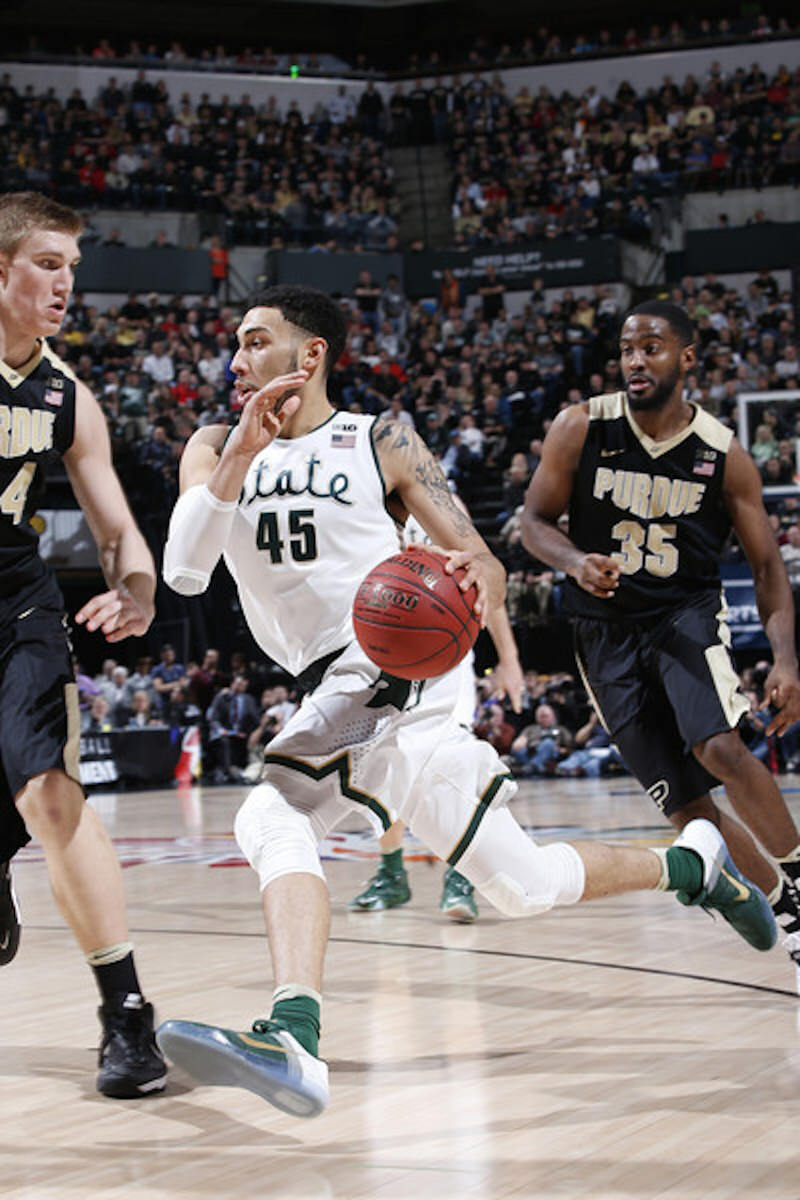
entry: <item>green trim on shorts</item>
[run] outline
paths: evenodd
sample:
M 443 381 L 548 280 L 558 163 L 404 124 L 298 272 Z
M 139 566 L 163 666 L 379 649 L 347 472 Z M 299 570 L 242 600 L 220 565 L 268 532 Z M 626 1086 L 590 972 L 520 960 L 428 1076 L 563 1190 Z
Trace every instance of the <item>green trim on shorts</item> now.
M 476 833 L 492 802 L 503 782 L 515 778 L 510 771 L 494 777 L 481 797 L 471 820 L 464 834 L 451 854 L 447 857 L 447 863 L 454 868 L 466 851 L 474 838 Z
M 351 786 L 349 781 L 350 775 L 349 752 L 345 752 L 320 767 L 315 767 L 301 759 L 277 753 L 265 753 L 264 758 L 265 765 L 272 763 L 300 773 L 318 782 L 336 772 L 339 776 L 339 787 L 343 796 L 371 810 L 380 820 L 384 831 L 387 831 L 393 822 L 389 812 L 378 799 Z

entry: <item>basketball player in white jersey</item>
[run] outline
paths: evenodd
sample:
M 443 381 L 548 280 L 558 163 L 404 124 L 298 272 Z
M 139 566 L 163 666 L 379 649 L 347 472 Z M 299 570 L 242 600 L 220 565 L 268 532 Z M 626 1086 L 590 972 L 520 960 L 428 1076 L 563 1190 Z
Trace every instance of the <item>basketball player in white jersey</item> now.
M 752 945 L 766 950 L 776 941 L 775 921 L 763 895 L 736 872 L 720 834 L 708 821 L 692 822 L 666 852 L 588 843 L 535 845 L 504 806 L 517 787 L 489 742 L 479 741 L 456 719 L 462 673 L 458 670 L 414 685 L 382 674 L 354 641 L 350 609 L 361 578 L 376 564 L 397 551 L 397 525 L 413 514 L 436 545 L 447 548 L 448 568 L 465 567 L 464 588 L 477 587 L 476 614 L 485 622 L 504 600 L 504 572 L 466 516 L 455 506 L 441 470 L 415 431 L 388 418 L 337 412 L 327 398 L 326 378 L 345 346 L 346 329 L 340 306 L 315 289 L 284 285 L 262 293 L 243 317 L 232 367 L 243 406 L 237 427 L 207 427 L 194 433 L 181 460 L 181 496 L 173 513 L 164 562 L 166 582 L 185 595 L 203 591 L 221 554 L 234 576 L 249 627 L 262 649 L 309 688 L 301 707 L 266 749 L 263 780 L 250 792 L 235 819 L 237 841 L 259 877 L 275 982 L 271 1014 L 244 1033 L 182 1020 L 167 1021 L 157 1033 L 161 1049 L 203 1083 L 247 1087 L 286 1112 L 309 1117 L 321 1112 L 328 1100 L 327 1066 L 318 1056 L 323 963 L 329 932 L 330 902 L 317 848 L 322 837 L 354 806 L 385 830 L 397 815 L 441 858 L 457 868 L 508 917 L 537 914 L 556 906 L 638 889 L 673 890 L 682 901 L 716 909 Z

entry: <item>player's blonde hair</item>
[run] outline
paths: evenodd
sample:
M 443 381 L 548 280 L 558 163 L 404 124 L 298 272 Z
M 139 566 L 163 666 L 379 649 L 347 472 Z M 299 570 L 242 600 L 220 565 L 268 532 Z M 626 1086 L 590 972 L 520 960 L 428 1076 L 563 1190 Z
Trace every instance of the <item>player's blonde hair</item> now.
M 83 230 L 84 221 L 78 212 L 37 192 L 0 193 L 0 253 L 13 257 L 23 240 L 35 230 L 42 229 L 65 233 L 78 237 Z

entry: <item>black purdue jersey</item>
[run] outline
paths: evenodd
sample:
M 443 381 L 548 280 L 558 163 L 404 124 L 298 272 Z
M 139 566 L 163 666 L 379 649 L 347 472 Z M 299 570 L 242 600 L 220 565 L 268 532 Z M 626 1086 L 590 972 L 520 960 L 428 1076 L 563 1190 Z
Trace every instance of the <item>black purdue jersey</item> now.
M 52 575 L 38 553 L 38 533 L 31 521 L 44 492 L 46 463 L 70 448 L 74 435 L 76 382 L 68 369 L 44 342 L 35 355 L 18 372 L 0 360 L 0 621 L 14 616 L 31 601 L 41 604 L 61 604 L 60 592 Z
M 595 598 L 568 578 L 565 604 L 572 615 L 610 620 L 654 618 L 699 596 L 720 591 L 719 557 L 732 526 L 723 501 L 723 476 L 733 433 L 698 406 L 689 425 L 669 440 L 656 443 L 635 425 L 624 391 L 590 398 L 588 431 L 576 473 L 569 513 L 569 538 L 582 550 L 611 556 L 621 565 L 619 588 L 611 600 Z

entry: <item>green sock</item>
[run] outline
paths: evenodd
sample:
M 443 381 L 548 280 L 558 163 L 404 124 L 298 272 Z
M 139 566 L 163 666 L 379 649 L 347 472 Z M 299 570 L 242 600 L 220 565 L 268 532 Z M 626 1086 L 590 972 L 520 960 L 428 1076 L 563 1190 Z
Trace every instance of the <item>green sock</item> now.
M 393 874 L 400 874 L 404 872 L 403 855 L 403 850 L 400 848 L 396 850 L 388 853 L 382 853 L 382 863 L 386 870 Z
M 699 855 L 692 849 L 685 847 L 672 847 L 666 850 L 666 861 L 668 878 L 665 890 L 680 892 L 684 892 L 692 899 L 699 894 L 703 886 L 703 862 Z
M 310 1054 L 317 1056 L 320 1031 L 320 1003 L 310 996 L 300 995 L 291 998 L 277 1001 L 273 1004 L 270 1019 L 280 1022 Z

